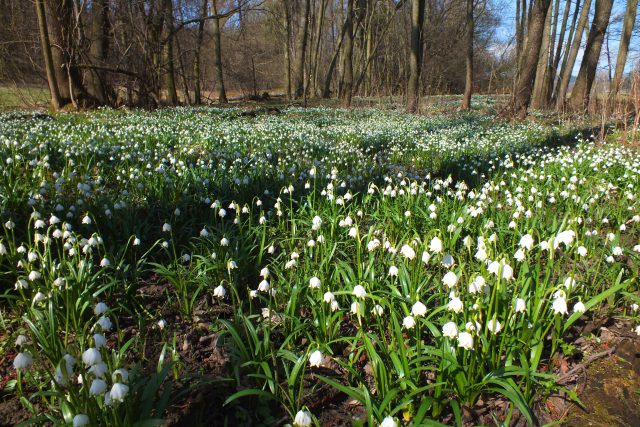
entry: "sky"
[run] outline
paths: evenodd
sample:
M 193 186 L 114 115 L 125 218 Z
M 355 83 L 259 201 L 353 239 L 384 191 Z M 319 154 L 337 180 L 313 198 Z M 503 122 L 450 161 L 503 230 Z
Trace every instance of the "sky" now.
M 515 31 L 516 0 L 493 0 L 495 8 L 497 8 L 502 21 L 498 29 L 496 38 L 499 42 L 501 46 L 506 46 L 513 38 Z M 619 21 L 609 27 L 609 45 L 612 67 L 615 68 L 615 63 L 617 56 L 619 40 L 622 29 L 622 18 L 624 15 L 627 3 L 627 0 L 614 0 L 611 18 L 612 21 Z M 638 28 L 636 28 L 633 35 L 630 43 L 630 47 L 625 68 L 625 72 L 629 72 L 640 57 L 640 38 L 638 35 Z M 573 72 L 574 76 L 578 74 L 586 39 L 583 34 L 582 47 L 579 52 Z M 606 71 L 608 67 L 608 62 L 606 56 L 605 44 L 604 43 L 599 64 L 599 70 Z M 592 0 L 590 17 L 589 22 L 591 22 L 596 0 Z M 565 0 L 561 0 L 559 16 L 562 16 L 563 8 L 566 3 Z M 569 22 L 571 21 L 576 0 L 572 0 L 572 7 Z M 640 19 L 640 12 L 638 16 Z

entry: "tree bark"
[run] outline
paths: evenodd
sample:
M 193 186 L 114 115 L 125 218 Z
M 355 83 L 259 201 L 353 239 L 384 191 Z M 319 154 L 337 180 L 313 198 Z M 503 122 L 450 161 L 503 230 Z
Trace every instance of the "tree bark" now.
M 59 110 L 62 106 L 62 103 L 55 74 L 54 66 L 49 38 L 45 9 L 43 4 L 44 0 L 36 0 L 35 2 L 39 33 L 40 43 L 44 61 L 48 84 L 51 96 L 51 102 L 52 106 L 55 110 Z
M 207 16 L 208 6 L 208 0 L 202 0 L 201 12 L 200 16 L 201 20 L 198 25 L 195 53 L 194 54 L 194 102 L 197 106 L 202 104 L 201 83 L 201 51 L 204 35 L 205 17 Z
M 532 8 L 531 16 L 528 31 L 526 47 L 523 53 L 522 69 L 517 81 L 512 101 L 509 107 L 511 114 L 514 114 L 521 118 L 526 117 L 528 107 L 531 100 L 532 88 L 536 76 L 536 72 L 545 25 L 546 17 L 550 6 L 551 0 L 536 0 Z
M 310 7 L 310 0 L 304 0 L 304 8 L 300 31 L 301 33 L 298 38 L 298 42 L 296 48 L 296 53 L 294 69 L 294 98 L 298 99 L 304 95 L 304 71 L 306 47 L 308 36 L 308 26 Z
M 224 82 L 222 61 L 221 42 L 221 36 L 220 19 L 218 15 L 217 5 L 216 4 L 217 0 L 211 0 L 211 6 L 216 17 L 212 19 L 213 25 L 214 47 L 214 71 L 216 79 L 216 83 L 218 94 L 218 103 L 228 103 Z
M 466 45 L 467 49 L 466 54 L 466 67 L 465 90 L 461 108 L 464 110 L 471 110 L 471 99 L 473 88 L 473 54 L 474 24 L 474 0 L 466 0 Z
M 340 51 L 341 49 L 346 32 L 346 28 L 347 24 L 346 19 L 342 26 L 338 41 L 331 59 L 324 82 L 323 89 L 322 97 L 326 99 L 330 97 L 331 91 L 331 82 Z
M 584 54 L 579 73 L 571 94 L 569 101 L 570 108 L 575 111 L 585 111 L 589 103 L 591 89 L 596 74 L 596 70 L 604 38 L 608 25 L 613 3 L 613 0 L 596 0 L 595 13 Z
M 411 47 L 409 61 L 410 72 L 407 89 L 407 100 L 406 111 L 410 113 L 414 113 L 418 111 L 420 90 L 420 77 L 422 58 L 422 37 L 425 9 L 425 0 L 412 0 L 411 21 L 411 28 L 410 43 Z
M 582 36 L 586 28 L 590 8 L 591 4 L 591 0 L 585 0 L 582 11 L 581 11 L 576 33 L 571 45 L 568 56 L 564 62 L 558 83 L 558 88 L 556 98 L 556 107 L 559 111 L 564 108 L 566 100 L 566 96 L 572 73 L 580 46 L 581 44 Z M 567 41 L 569 44 L 570 40 Z
M 164 99 L 167 104 L 172 105 L 178 105 L 178 100 L 175 79 L 175 73 L 173 47 L 173 5 L 171 0 L 163 0 L 162 7 L 162 14 L 164 15 L 163 24 L 163 34 L 162 39 L 164 42 L 162 49 L 162 62 L 163 66 L 162 73 L 162 86 L 166 93 Z
M 554 13 L 547 13 L 541 48 L 540 49 L 532 95 L 531 104 L 531 109 L 542 109 L 545 105 L 545 101 L 544 97 L 545 93 L 545 81 L 547 77 L 549 65 L 549 59 L 552 23 Z M 556 5 L 558 4 L 558 0 L 556 0 Z
M 283 0 L 283 15 L 285 32 L 284 49 L 284 61 L 285 67 L 284 72 L 285 76 L 284 77 L 285 91 L 287 99 L 292 99 L 291 63 L 291 39 L 292 35 L 290 7 L 289 0 Z
M 95 0 L 93 4 L 92 17 L 92 36 L 90 50 L 90 56 L 92 64 L 104 65 L 107 58 L 109 47 L 109 6 L 110 0 Z M 106 74 L 102 71 L 94 70 L 89 71 L 86 75 L 87 82 L 87 86 L 91 94 L 102 104 L 106 104 L 108 100 L 108 94 L 106 84 Z
M 620 88 L 623 74 L 626 63 L 628 52 L 629 44 L 635 23 L 638 5 L 638 0 L 626 0 L 628 1 L 624 19 L 623 30 L 618 52 L 615 68 L 615 73 L 611 87 L 610 98 L 615 99 Z
M 343 56 L 343 84 L 341 96 L 341 105 L 345 108 L 351 107 L 353 83 L 353 51 L 354 35 L 353 26 L 354 6 L 353 4 L 355 0 L 348 0 L 345 21 L 345 38 Z

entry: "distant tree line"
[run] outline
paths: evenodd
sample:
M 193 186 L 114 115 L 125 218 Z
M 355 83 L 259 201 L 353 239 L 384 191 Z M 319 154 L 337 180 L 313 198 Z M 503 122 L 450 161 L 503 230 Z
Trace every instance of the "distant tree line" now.
M 420 97 L 426 94 L 464 93 L 461 109 L 470 109 L 473 92 L 513 94 L 504 114 L 526 116 L 529 107 L 583 110 L 588 105 L 604 43 L 609 58 L 610 96 L 615 97 L 621 88 L 639 0 L 628 0 L 620 25 L 619 46 L 614 68 L 609 53 L 609 32 L 613 0 L 90 0 L 0 0 L 0 81 L 23 85 L 47 82 L 53 107 L 141 106 L 151 108 L 163 105 L 199 105 L 212 102 L 227 103 L 231 93 L 259 99 L 265 93 L 280 93 L 288 99 L 335 98 L 348 108 L 354 96 L 402 96 L 408 112 L 419 111 Z M 511 42 L 498 43 L 497 33 L 508 1 L 516 2 L 515 36 Z M 567 97 L 574 68 L 580 52 L 584 53 L 571 95 Z

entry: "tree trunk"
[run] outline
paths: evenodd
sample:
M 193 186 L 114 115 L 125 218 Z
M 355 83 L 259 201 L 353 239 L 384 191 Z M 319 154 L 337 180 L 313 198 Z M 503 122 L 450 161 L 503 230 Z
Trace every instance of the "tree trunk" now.
M 613 81 L 611 87 L 610 97 L 614 100 L 619 91 L 626 62 L 630 40 L 633 31 L 636 18 L 638 4 L 638 0 L 628 0 L 627 7 L 624 19 L 623 30 L 621 40 L 619 46 Z
M 294 98 L 299 99 L 304 93 L 304 71 L 306 47 L 308 36 L 308 26 L 310 7 L 310 0 L 304 0 L 304 8 L 300 32 L 296 49 L 296 53 L 294 69 Z
M 205 17 L 207 16 L 208 6 L 208 0 L 203 0 L 202 3 L 200 16 L 201 20 L 198 25 L 194 62 L 194 102 L 197 106 L 202 104 L 201 84 L 201 51 L 204 35 Z
M 335 68 L 342 45 L 346 32 L 346 28 L 347 24 L 346 19 L 342 26 L 338 41 L 331 59 L 325 79 L 323 89 L 322 97 L 326 99 L 330 97 L 331 91 L 331 82 Z
M 526 47 L 523 53 L 522 69 L 517 81 L 515 90 L 512 102 L 510 106 L 511 112 L 521 118 L 526 117 L 528 107 L 531 100 L 532 87 L 535 80 L 537 67 L 546 19 L 551 0 L 536 0 L 532 8 L 531 16 L 528 31 Z
M 285 75 L 285 91 L 287 99 L 292 99 L 291 63 L 291 39 L 292 35 L 290 7 L 289 0 L 283 0 L 283 5 L 284 13 L 283 13 L 285 33 L 284 53 Z
M 109 6 L 110 0 L 100 0 L 94 1 L 92 13 L 92 36 L 90 50 L 90 57 L 93 64 L 100 65 L 104 65 L 107 58 L 109 47 Z M 105 71 L 91 70 L 86 75 L 88 89 L 92 95 L 102 104 L 106 104 L 108 99 L 108 95 L 105 78 Z
M 584 54 L 579 73 L 569 100 L 569 104 L 572 110 L 577 111 L 585 111 L 588 106 L 591 89 L 596 74 L 596 70 L 604 38 L 608 25 L 612 7 L 613 0 L 596 0 L 595 13 Z
M 566 95 L 577 56 L 581 44 L 582 36 L 586 28 L 591 2 L 591 0 L 585 0 L 580 16 L 574 39 L 571 42 L 571 38 L 566 42 L 571 44 L 568 55 L 561 70 L 556 97 L 556 108 L 560 110 L 564 108 L 566 100 Z
M 218 15 L 217 5 L 216 4 L 217 0 L 212 0 L 211 5 L 213 13 L 216 17 L 212 19 L 213 23 L 214 49 L 214 71 L 216 79 L 216 84 L 218 92 L 218 103 L 228 103 L 224 84 L 221 47 L 221 36 L 220 19 Z
M 314 97 L 317 96 L 318 75 L 319 65 L 320 52 L 322 36 L 322 30 L 324 22 L 324 18 L 327 0 L 321 0 L 319 9 L 317 17 L 316 30 L 315 41 L 315 45 L 314 52 L 312 60 L 312 93 Z
M 162 7 L 162 12 L 164 16 L 163 21 L 164 25 L 162 38 L 164 42 L 162 49 L 163 56 L 162 61 L 163 66 L 162 73 L 162 86 L 166 93 L 164 101 L 170 105 L 178 105 L 178 100 L 175 81 L 175 77 L 173 47 L 173 5 L 171 0 L 163 0 Z
M 566 49 L 568 46 L 563 45 L 565 37 L 569 15 L 572 3 L 571 0 L 567 0 L 564 8 L 563 17 L 554 59 L 550 69 L 550 75 L 549 84 L 547 90 L 547 103 L 550 104 L 554 103 L 555 99 L 555 94 L 556 80 L 558 73 L 558 68 L 563 48 Z
M 341 105 L 347 109 L 351 106 L 353 83 L 353 49 L 354 35 L 353 26 L 354 6 L 353 4 L 355 0 L 348 0 L 345 21 L 345 38 L 343 56 L 343 86 L 341 96 Z
M 59 110 L 62 106 L 62 102 L 59 91 L 54 68 L 46 18 L 46 14 L 43 2 L 45 0 L 37 0 L 35 1 L 38 24 L 40 43 L 44 61 L 48 84 L 51 96 L 51 102 L 52 106 L 55 110 Z
M 553 18 L 553 13 L 547 13 L 542 43 L 539 54 L 536 72 L 536 77 L 534 82 L 533 91 L 531 102 L 531 108 L 536 110 L 544 108 L 545 104 L 544 94 L 545 96 L 545 81 L 547 77 L 547 73 L 549 66 L 549 56 L 551 33 Z M 555 0 L 557 5 L 559 0 Z
M 425 0 L 412 0 L 411 21 L 411 29 L 410 42 L 411 48 L 409 60 L 410 75 L 409 76 L 407 90 L 407 100 L 406 111 L 410 113 L 414 113 L 418 111 L 420 90 L 420 75 L 422 59 L 422 34 L 425 10 Z
M 471 99 L 473 88 L 473 54 L 474 24 L 474 0 L 466 0 L 466 45 L 467 49 L 466 54 L 466 67 L 465 90 L 461 108 L 464 110 L 471 110 Z

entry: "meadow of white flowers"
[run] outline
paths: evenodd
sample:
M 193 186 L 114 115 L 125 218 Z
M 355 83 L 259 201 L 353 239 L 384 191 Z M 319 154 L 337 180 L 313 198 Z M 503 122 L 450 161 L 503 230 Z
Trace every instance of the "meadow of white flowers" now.
M 3 323 L 16 376 L 10 387 L 36 421 L 64 425 L 158 425 L 174 398 L 169 383 L 184 374 L 173 332 L 202 321 L 202 307 L 216 314 L 208 328 L 219 335 L 218 345 L 228 360 L 225 406 L 271 405 L 273 416 L 287 415 L 287 422 L 303 427 L 316 423 L 323 409 L 314 405 L 313 394 L 327 386 L 363 406 L 368 425 L 434 424 L 448 413 L 460 424 L 463 405 L 471 407 L 483 396 L 500 396 L 510 402 L 506 425 L 515 411 L 529 423 L 534 423 L 533 402 L 555 382 L 548 361 L 563 349 L 571 327 L 599 309 L 636 319 L 637 280 L 640 257 L 640 152 L 614 144 L 602 145 L 579 138 L 567 145 L 547 146 L 562 130 L 535 124 L 503 124 L 479 115 L 420 117 L 372 110 L 290 109 L 277 116 L 241 118 L 236 110 L 175 108 L 151 113 L 101 111 L 89 114 L 60 114 L 53 120 L 28 120 L 8 115 L 0 118 L 0 283 Z M 136 290 L 153 274 L 166 285 L 163 309 L 147 302 Z M 149 339 L 162 348 L 159 359 L 149 360 L 143 351 Z M 136 334 L 126 333 L 120 324 L 135 323 Z

